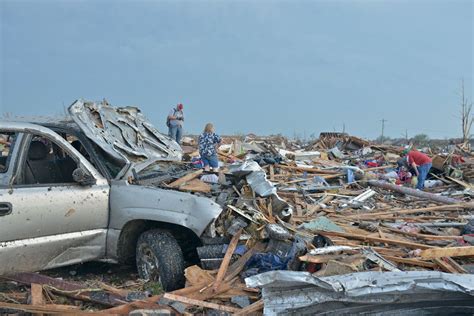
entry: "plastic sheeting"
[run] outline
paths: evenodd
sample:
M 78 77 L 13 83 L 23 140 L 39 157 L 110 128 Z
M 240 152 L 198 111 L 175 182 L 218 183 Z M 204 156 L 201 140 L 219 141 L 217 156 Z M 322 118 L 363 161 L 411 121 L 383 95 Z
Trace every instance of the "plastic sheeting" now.
M 470 274 L 457 275 L 433 271 L 377 272 L 363 272 L 327 277 L 316 277 L 307 272 L 285 271 L 272 271 L 245 279 L 247 287 L 258 287 L 262 288 L 265 315 L 312 315 L 316 314 L 333 315 L 343 315 L 360 313 L 374 315 L 431 315 L 435 314 L 452 315 L 472 314 L 474 310 L 474 275 Z

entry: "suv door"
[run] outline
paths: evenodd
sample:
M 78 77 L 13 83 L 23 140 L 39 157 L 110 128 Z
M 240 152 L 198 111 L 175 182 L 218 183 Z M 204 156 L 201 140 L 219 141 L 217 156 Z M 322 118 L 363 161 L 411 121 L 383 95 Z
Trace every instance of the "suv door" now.
M 10 157 L 9 162 L 16 160 L 15 167 L 8 184 L 0 184 L 0 274 L 5 274 L 22 271 L 36 271 L 101 258 L 105 255 L 106 233 L 108 222 L 108 210 L 109 184 L 71 144 L 49 129 L 42 128 L 37 132 L 21 134 L 22 142 L 14 145 L 22 147 L 17 150 L 17 157 Z M 82 185 L 74 181 L 73 172 L 77 173 L 77 169 L 81 169 L 83 174 L 91 176 L 88 185 Z

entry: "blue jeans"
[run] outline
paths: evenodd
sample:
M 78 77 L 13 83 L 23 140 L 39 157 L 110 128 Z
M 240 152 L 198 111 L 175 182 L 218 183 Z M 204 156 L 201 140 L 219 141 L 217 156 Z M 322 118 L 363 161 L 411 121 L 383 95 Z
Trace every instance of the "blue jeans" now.
M 203 162 L 204 166 L 204 167 L 209 166 L 213 168 L 218 168 L 218 160 L 217 155 L 208 156 L 204 155 L 201 155 L 201 158 Z
M 182 127 L 180 126 L 170 126 L 169 128 L 168 135 L 179 144 L 180 144 L 181 139 L 182 135 Z
M 432 166 L 432 163 L 428 163 L 417 167 L 419 174 L 418 179 L 418 183 L 416 188 L 420 190 L 424 189 L 424 183 L 430 170 Z

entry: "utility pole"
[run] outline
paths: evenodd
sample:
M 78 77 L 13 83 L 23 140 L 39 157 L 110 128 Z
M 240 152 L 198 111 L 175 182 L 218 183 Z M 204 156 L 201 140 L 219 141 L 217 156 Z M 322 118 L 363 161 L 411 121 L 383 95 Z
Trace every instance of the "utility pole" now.
M 387 120 L 383 119 L 380 121 L 382 122 L 382 126 L 381 139 L 382 143 L 384 143 L 384 132 L 385 122 L 387 122 Z
M 342 132 L 344 135 L 345 131 L 345 123 L 343 123 L 343 128 Z
M 406 128 L 405 133 L 405 138 L 408 146 L 409 141 L 408 136 L 408 132 Z

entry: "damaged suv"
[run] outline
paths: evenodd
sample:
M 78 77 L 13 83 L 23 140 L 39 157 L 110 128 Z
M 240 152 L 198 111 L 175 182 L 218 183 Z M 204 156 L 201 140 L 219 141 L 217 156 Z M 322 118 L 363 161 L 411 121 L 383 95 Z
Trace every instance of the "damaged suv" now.
M 1 121 L 0 129 L 0 276 L 17 272 L 35 271 L 95 260 L 107 260 L 111 262 L 127 263 L 135 261 L 139 275 L 142 279 L 157 280 L 167 292 L 184 286 L 184 266 L 189 257 L 195 256 L 197 247 L 201 244 L 201 236 L 222 211 L 222 207 L 210 198 L 158 187 L 154 184 L 157 177 L 169 176 L 173 168 L 163 169 L 162 164 L 180 165 L 182 152 L 178 144 L 158 132 L 144 117 L 136 107 L 114 108 L 105 102 L 97 103 L 78 100 L 69 107 L 70 118 L 64 121 L 20 122 Z

